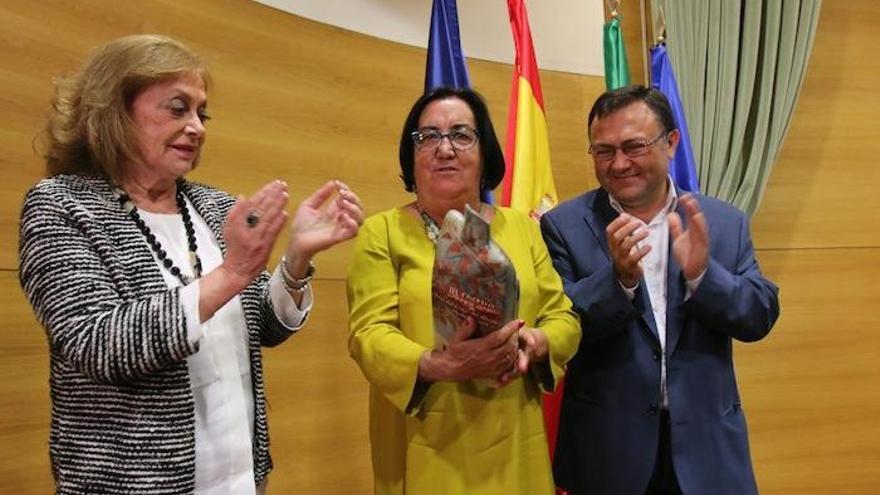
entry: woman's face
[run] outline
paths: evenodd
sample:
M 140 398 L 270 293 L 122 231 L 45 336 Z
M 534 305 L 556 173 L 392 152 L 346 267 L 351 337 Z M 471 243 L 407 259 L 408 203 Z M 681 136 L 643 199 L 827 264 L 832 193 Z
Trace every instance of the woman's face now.
M 189 72 L 176 79 L 157 83 L 148 87 L 136 96 L 131 105 L 131 115 L 136 127 L 137 142 L 141 157 L 141 163 L 130 164 L 125 173 L 133 173 L 141 179 L 148 177 L 158 180 L 176 180 L 193 169 L 198 160 L 201 147 L 205 139 L 206 106 L 207 98 L 204 81 L 197 73 Z
M 449 138 L 442 138 L 437 148 L 431 149 L 427 146 L 420 149 L 415 147 L 414 176 L 417 193 L 420 201 L 427 199 L 458 200 L 470 201 L 479 197 L 479 187 L 482 174 L 481 153 L 479 139 L 474 146 L 466 150 L 458 150 L 453 147 Z M 418 120 L 418 131 L 434 130 L 444 134 L 465 127 L 471 130 L 476 130 L 475 118 L 470 108 L 464 100 L 453 97 L 433 101 L 426 106 Z

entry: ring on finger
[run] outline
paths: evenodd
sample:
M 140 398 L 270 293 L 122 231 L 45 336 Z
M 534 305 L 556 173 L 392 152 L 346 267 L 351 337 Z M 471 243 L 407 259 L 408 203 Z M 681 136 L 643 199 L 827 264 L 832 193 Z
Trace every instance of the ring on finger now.
M 255 228 L 259 222 L 260 218 L 260 214 L 254 211 L 250 211 L 247 215 L 245 220 L 249 228 Z

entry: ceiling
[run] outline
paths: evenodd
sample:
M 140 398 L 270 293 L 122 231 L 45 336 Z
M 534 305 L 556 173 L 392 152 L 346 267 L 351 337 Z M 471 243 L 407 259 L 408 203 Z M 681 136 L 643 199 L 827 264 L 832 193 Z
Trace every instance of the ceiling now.
M 539 68 L 582 74 L 602 75 L 604 71 L 602 48 L 602 27 L 604 16 L 602 0 L 532 0 L 526 2 L 532 36 Z M 432 0 L 254 0 L 260 3 L 309 19 L 380 38 L 415 46 L 427 47 Z M 469 57 L 505 63 L 514 63 L 514 47 L 505 0 L 458 0 L 458 12 L 463 52 Z

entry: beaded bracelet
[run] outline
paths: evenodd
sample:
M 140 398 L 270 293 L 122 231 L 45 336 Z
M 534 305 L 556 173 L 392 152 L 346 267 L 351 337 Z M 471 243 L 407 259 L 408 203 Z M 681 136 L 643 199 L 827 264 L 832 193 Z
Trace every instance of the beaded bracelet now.
M 282 279 L 284 286 L 287 291 L 299 294 L 303 293 L 305 289 L 309 284 L 313 277 L 315 270 L 314 264 L 310 261 L 305 276 L 301 278 L 297 278 L 290 275 L 288 268 L 286 254 L 281 259 L 281 269 Z

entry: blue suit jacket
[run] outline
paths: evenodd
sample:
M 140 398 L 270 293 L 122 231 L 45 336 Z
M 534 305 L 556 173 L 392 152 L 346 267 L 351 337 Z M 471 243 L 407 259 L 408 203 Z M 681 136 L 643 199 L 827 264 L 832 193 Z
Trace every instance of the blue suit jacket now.
M 655 464 L 658 443 L 661 363 L 661 349 L 648 294 L 643 280 L 632 302 L 621 288 L 614 273 L 606 239 L 605 227 L 619 214 L 610 206 L 607 193 L 600 188 L 561 204 L 541 218 L 542 231 L 555 266 L 581 319 L 583 336 L 578 353 L 569 364 L 553 470 L 558 484 L 575 494 L 613 494 L 640 495 L 645 492 Z M 667 384 L 674 465 L 683 494 L 744 495 L 757 493 L 749 452 L 746 424 L 737 388 L 732 357 L 732 340 L 757 341 L 768 333 L 778 316 L 778 288 L 762 276 L 755 258 L 746 215 L 727 203 L 696 195 L 708 222 L 711 239 L 709 266 L 696 292 L 685 302 L 685 279 L 669 248 L 667 300 Z

